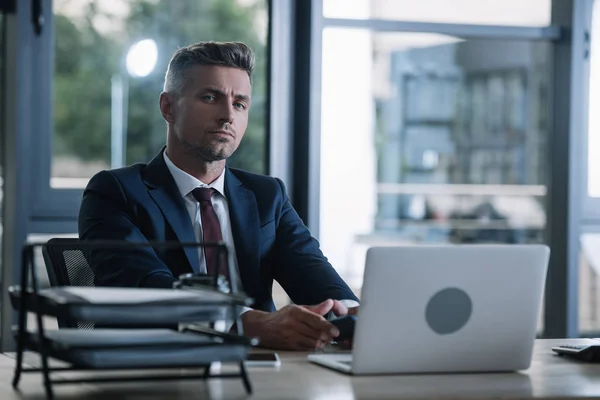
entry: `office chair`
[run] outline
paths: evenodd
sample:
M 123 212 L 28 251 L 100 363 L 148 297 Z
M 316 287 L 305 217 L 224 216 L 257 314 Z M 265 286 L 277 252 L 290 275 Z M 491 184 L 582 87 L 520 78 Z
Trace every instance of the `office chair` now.
M 52 238 L 42 248 L 42 252 L 51 287 L 62 286 L 80 286 L 91 287 L 95 286 L 94 281 L 94 273 L 87 261 L 84 254 L 79 245 L 79 239 L 75 238 Z M 88 322 L 68 321 L 59 317 L 58 322 L 59 328 L 76 328 L 84 330 L 90 330 L 94 328 L 94 322 Z

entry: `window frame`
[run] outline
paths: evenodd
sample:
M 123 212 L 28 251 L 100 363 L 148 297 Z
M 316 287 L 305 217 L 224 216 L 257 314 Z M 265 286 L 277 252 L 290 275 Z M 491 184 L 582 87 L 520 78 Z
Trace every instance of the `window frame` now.
M 0 318 L 0 351 L 14 350 L 14 342 L 11 331 L 15 316 L 6 289 L 15 281 L 20 271 L 21 249 L 30 234 L 67 234 L 78 233 L 77 221 L 83 190 L 79 188 L 51 188 L 52 143 L 54 134 L 53 121 L 54 33 L 53 0 L 41 3 L 41 14 L 43 21 L 40 34 L 36 34 L 32 20 L 32 2 L 19 2 L 19 7 L 5 18 L 7 35 L 6 40 L 6 70 L 2 78 L 7 84 L 2 94 L 7 118 L 2 122 L 2 146 L 4 169 L 4 196 L 2 250 L 2 266 L 12 266 L 8 268 L 1 268 L 0 288 L 4 294 Z M 271 136 L 268 129 L 273 125 L 271 108 L 271 94 L 281 92 L 277 88 L 290 78 L 284 76 L 281 83 L 267 84 L 265 120 L 265 164 L 268 169 L 271 163 Z M 265 0 L 268 14 L 266 53 L 268 58 L 267 77 L 271 75 L 273 65 L 271 53 L 272 27 L 271 21 L 272 9 L 270 0 Z M 285 126 L 282 121 L 275 119 L 277 126 Z M 277 110 L 284 110 L 279 104 Z
M 589 156 L 588 144 L 589 126 L 589 98 L 590 92 L 589 88 L 590 68 L 590 61 L 589 56 L 591 41 L 594 40 L 593 35 L 592 19 L 594 8 L 597 8 L 596 12 L 600 13 L 600 1 L 594 0 L 586 0 L 582 6 L 584 10 L 581 14 L 586 18 L 582 21 L 583 25 L 581 34 L 584 38 L 582 60 L 580 60 L 583 82 L 579 85 L 585 85 L 581 91 L 581 103 L 584 111 L 578 128 L 585 132 L 582 139 L 582 146 L 584 157 L 584 162 L 581 172 L 582 181 L 583 213 L 583 220 L 590 224 L 596 223 L 600 223 L 600 197 L 591 197 L 588 193 L 588 186 L 589 172 L 588 168 Z M 599 28 L 597 41 L 600 40 L 600 26 Z
M 566 171 L 553 180 L 549 193 L 549 240 L 553 253 L 547 285 L 545 324 L 546 337 L 572 337 L 577 335 L 577 269 L 578 242 L 582 221 L 600 222 L 600 202 L 580 198 L 587 192 L 587 158 L 576 152 L 587 145 L 587 130 L 583 138 L 576 120 L 586 117 L 572 100 L 583 93 L 588 77 L 578 73 L 585 67 L 581 52 L 585 47 L 584 36 L 591 0 L 552 0 L 552 26 L 547 28 L 508 27 L 371 20 L 324 19 L 322 0 L 272 0 L 267 3 L 269 12 L 267 49 L 268 61 L 266 156 L 270 174 L 281 177 L 288 186 L 292 202 L 313 233 L 318 238 L 319 208 L 321 51 L 322 29 L 330 26 L 364 28 L 382 32 L 411 31 L 443 33 L 471 38 L 552 39 L 561 47 L 555 54 L 554 69 L 564 73 L 555 78 L 555 88 L 566 88 L 568 97 L 554 96 L 552 110 L 556 110 L 549 159 L 566 163 Z M 15 347 L 10 332 L 14 314 L 7 297 L 7 287 L 18 277 L 21 247 L 29 234 L 77 232 L 77 218 L 82 189 L 57 189 L 50 186 L 53 128 L 52 118 L 53 52 L 53 19 L 51 2 L 43 2 L 44 25 L 40 37 L 35 34 L 31 20 L 31 2 L 20 2 L 15 14 L 7 16 L 7 60 L 5 100 L 7 119 L 3 121 L 5 177 L 4 231 L 12 233 L 3 235 L 2 265 L 1 280 L 4 301 L 2 305 L 0 347 L 3 352 Z M 549 173 L 560 172 L 557 164 Z M 569 135 L 557 135 L 559 130 Z
M 578 157 L 574 152 L 577 148 L 573 120 L 580 117 L 571 103 L 564 110 L 558 107 L 570 102 L 579 91 L 575 88 L 571 91 L 572 78 L 571 61 L 575 70 L 580 70 L 573 56 L 573 46 L 579 46 L 576 34 L 568 35 L 574 25 L 579 30 L 585 9 L 581 7 L 586 0 L 552 0 L 551 7 L 552 21 L 548 27 L 527 27 L 456 24 L 366 19 L 351 19 L 325 18 L 323 14 L 323 0 L 310 0 L 310 8 L 314 11 L 310 17 L 304 17 L 304 24 L 309 27 L 308 31 L 297 31 L 297 43 L 312 43 L 314 47 L 301 53 L 307 61 L 304 68 L 309 72 L 302 76 L 296 76 L 296 87 L 311 88 L 311 96 L 296 96 L 295 101 L 303 104 L 296 107 L 296 117 L 311 122 L 310 126 L 304 125 L 300 131 L 296 128 L 294 141 L 303 150 L 308 150 L 308 155 L 294 158 L 294 187 L 303 190 L 297 193 L 294 199 L 300 215 L 304 217 L 311 232 L 318 237 L 320 211 L 320 117 L 321 41 L 323 29 L 331 27 L 341 27 L 366 29 L 375 32 L 421 32 L 445 34 L 467 39 L 504 39 L 541 40 L 551 42 L 553 55 L 552 68 L 563 75 L 554 78 L 553 86 L 566 87 L 570 96 L 565 100 L 552 95 L 551 108 L 554 116 L 550 129 L 550 160 L 562 160 L 569 165 L 574 164 Z M 547 197 L 547 243 L 551 246 L 553 253 L 549 267 L 545 298 L 544 337 L 572 337 L 578 335 L 578 297 L 576 256 L 578 249 L 575 239 L 577 232 L 572 214 L 567 218 L 561 218 L 559 211 L 564 205 L 573 204 L 579 194 L 573 190 L 578 178 L 573 175 L 580 169 L 572 165 L 558 180 L 553 178 L 556 168 L 549 164 L 548 176 L 549 190 Z M 562 140 L 555 134 L 557 127 L 566 127 L 569 134 Z M 558 43 L 562 48 L 559 58 L 554 51 Z M 567 66 L 562 65 L 564 56 L 567 56 Z M 319 90 L 316 97 L 314 90 Z
M 39 95 L 34 99 L 33 112 L 38 116 L 35 130 L 39 133 L 38 138 L 32 145 L 34 171 L 38 171 L 32 175 L 33 185 L 38 193 L 35 197 L 44 198 L 43 202 L 35 201 L 32 205 L 32 219 L 42 226 L 46 221 L 59 219 L 61 224 L 68 224 L 58 228 L 62 232 L 74 228 L 76 233 L 76 223 L 83 192 L 83 188 L 52 188 L 51 183 L 51 170 L 53 155 L 53 141 L 54 135 L 53 112 L 54 66 L 54 35 L 53 0 L 50 0 L 43 9 L 43 15 L 45 19 L 45 26 L 40 36 L 41 46 L 37 55 L 36 70 L 32 78 L 32 86 L 39 88 Z M 266 95 L 265 128 L 265 165 L 267 174 L 271 163 L 269 123 L 271 115 L 270 109 L 271 103 L 271 87 L 267 84 Z M 267 28 L 266 56 L 269 58 L 267 70 L 268 79 L 271 67 L 271 25 L 269 21 Z M 270 1 L 266 0 L 267 14 L 270 22 Z

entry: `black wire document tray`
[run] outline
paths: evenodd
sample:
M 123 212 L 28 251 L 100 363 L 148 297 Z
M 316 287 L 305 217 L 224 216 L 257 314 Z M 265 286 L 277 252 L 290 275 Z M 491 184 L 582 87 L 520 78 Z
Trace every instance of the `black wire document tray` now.
M 80 241 L 76 239 L 53 239 L 46 243 L 31 243 L 23 247 L 20 283 L 8 289 L 12 305 L 18 313 L 18 324 L 13 331 L 17 344 L 16 362 L 13 387 L 17 388 L 22 372 L 42 372 L 47 398 L 54 398 L 53 385 L 88 382 L 141 381 L 222 378 L 241 378 L 247 393 L 251 395 L 252 389 L 244 363 L 251 346 L 257 343 L 244 335 L 240 315 L 242 307 L 252 305 L 252 300 L 237 288 L 237 271 L 228 263 L 227 248 L 223 243 L 209 243 Z M 198 247 L 215 246 L 218 250 L 217 264 L 210 275 L 188 274 L 180 276 L 172 289 L 95 287 L 94 265 L 97 259 L 114 263 L 129 259 L 129 266 L 133 256 L 142 255 L 147 261 L 158 248 L 163 246 L 175 252 L 187 247 L 196 247 L 191 254 L 198 254 Z M 158 373 L 123 374 L 107 376 L 90 375 L 73 378 L 63 376 L 53 379 L 53 373 L 66 371 L 129 370 L 159 369 Z M 35 248 L 41 248 L 53 288 L 40 289 L 36 278 Z M 236 363 L 239 367 L 239 373 L 212 373 L 210 367 L 213 362 Z M 40 353 L 41 368 L 24 366 L 23 357 L 26 350 Z M 60 329 L 45 330 L 43 316 L 57 317 Z M 74 254 L 76 259 L 66 271 L 56 266 Z M 36 329 L 29 330 L 27 326 L 27 313 L 34 313 Z M 180 368 L 202 368 L 199 372 L 188 371 L 182 375 Z M 58 367 L 50 359 L 64 361 L 68 366 Z M 131 252 L 128 258 L 119 258 L 119 251 Z M 217 323 L 223 323 L 226 331 L 220 332 L 216 330 Z M 79 278 L 70 280 L 71 274 Z
M 32 291 L 25 292 L 26 301 L 24 305 L 27 311 L 36 312 L 70 320 L 94 322 L 103 326 L 140 326 L 163 326 L 181 323 L 222 320 L 235 320 L 238 312 L 237 305 L 250 306 L 251 299 L 241 296 L 235 296 L 208 288 L 191 290 L 91 287 L 69 287 L 65 286 L 40 290 L 34 300 Z M 10 287 L 9 292 L 12 303 L 15 308 L 20 304 L 23 294 L 19 287 Z

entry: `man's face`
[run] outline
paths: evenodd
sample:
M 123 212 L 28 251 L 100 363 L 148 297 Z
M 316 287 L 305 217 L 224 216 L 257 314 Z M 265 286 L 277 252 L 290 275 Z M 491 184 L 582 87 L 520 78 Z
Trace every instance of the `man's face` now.
M 241 69 L 219 66 L 195 66 L 186 71 L 187 80 L 180 94 L 172 99 L 172 120 L 173 132 L 177 137 L 177 142 L 182 145 L 183 150 L 188 154 L 196 156 L 207 162 L 219 161 L 229 158 L 238 147 L 247 127 L 251 96 L 251 84 L 247 72 Z

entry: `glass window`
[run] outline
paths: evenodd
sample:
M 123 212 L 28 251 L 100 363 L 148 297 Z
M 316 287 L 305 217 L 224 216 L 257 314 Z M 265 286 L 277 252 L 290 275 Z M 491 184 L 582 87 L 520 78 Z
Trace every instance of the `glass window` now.
M 3 68 L 5 63 L 5 39 L 4 18 L 4 14 L 0 11 L 0 146 L 5 143 L 4 126 L 3 122 L 5 113 L 4 104 L 5 99 L 4 86 L 3 86 L 5 77 L 4 76 L 5 72 Z M 3 246 L 3 202 L 3 190 L 4 168 L 3 151 L 0 151 L 0 269 L 2 266 L 3 252 L 2 254 Z
M 343 0 L 323 0 L 323 12 L 325 17 L 334 18 L 365 19 L 379 19 L 421 22 L 450 23 L 517 26 L 546 26 L 550 24 L 551 10 L 551 0 L 483 0 L 424 0 L 420 1 L 408 0 L 355 0 L 351 1 Z
M 600 233 L 585 233 L 580 236 L 579 271 L 579 331 L 581 336 L 590 336 L 597 337 L 600 333 L 600 251 Z
M 203 40 L 243 41 L 256 51 L 256 65 L 249 125 L 242 144 L 228 164 L 259 173 L 265 173 L 266 145 L 265 118 L 267 105 L 266 70 L 267 9 L 265 0 L 184 0 L 175 2 L 163 0 L 89 0 L 85 1 L 55 0 L 53 5 L 55 34 L 54 107 L 54 124 L 51 186 L 56 187 L 84 187 L 91 176 L 99 170 L 117 166 L 149 161 L 165 143 L 166 129 L 158 108 L 158 96 L 162 89 L 164 75 L 170 58 L 177 48 Z M 130 76 L 126 67 L 126 57 L 132 55 L 136 44 L 141 44 L 141 61 L 148 61 L 153 54 L 152 42 L 140 42 L 151 38 L 156 45 L 156 64 L 142 62 L 140 76 Z
M 589 84 L 588 129 L 588 196 L 593 197 L 600 197 L 600 116 L 594 111 L 600 109 L 600 2 L 595 1 L 592 16 L 592 23 L 590 49 Z
M 366 249 L 373 245 L 396 245 L 418 243 L 542 243 L 546 224 L 546 155 L 549 130 L 547 113 L 550 78 L 550 43 L 529 41 L 465 40 L 435 34 L 379 33 L 356 29 L 328 28 L 323 32 L 320 218 L 320 239 L 324 252 L 347 282 L 360 294 Z

